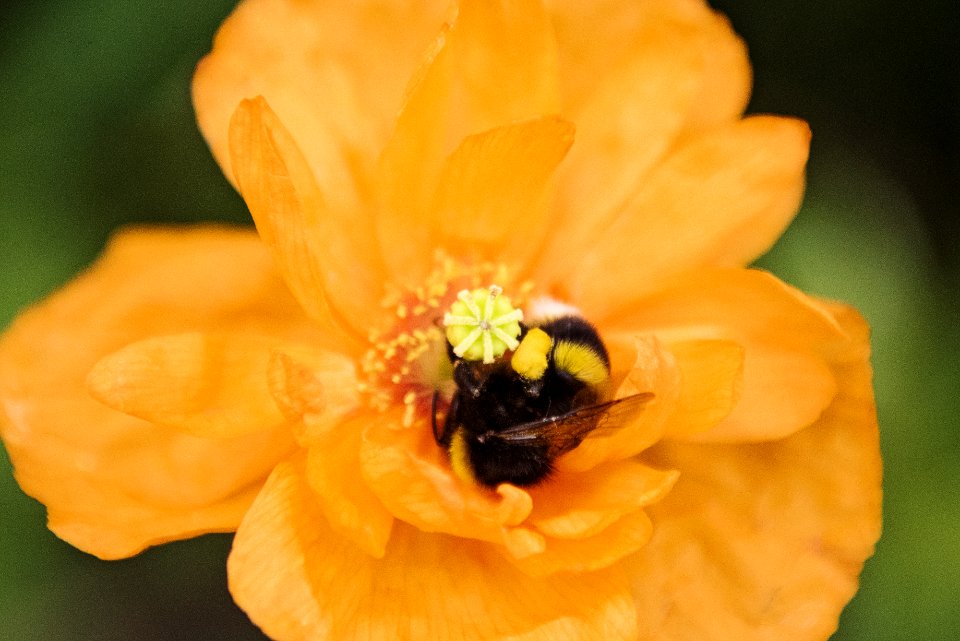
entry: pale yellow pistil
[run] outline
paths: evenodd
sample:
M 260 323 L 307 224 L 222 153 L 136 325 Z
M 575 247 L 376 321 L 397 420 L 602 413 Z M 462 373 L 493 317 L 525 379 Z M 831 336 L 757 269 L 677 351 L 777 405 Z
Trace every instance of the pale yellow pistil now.
M 509 298 L 502 295 L 502 288 L 496 285 L 492 285 L 487 288 L 479 288 L 472 291 L 463 290 L 458 293 L 457 299 L 443 318 L 447 339 L 453 347 L 454 355 L 467 360 L 481 360 L 487 364 L 492 363 L 508 349 L 515 350 L 519 344 L 520 322 L 523 318 L 522 311 L 513 307 Z

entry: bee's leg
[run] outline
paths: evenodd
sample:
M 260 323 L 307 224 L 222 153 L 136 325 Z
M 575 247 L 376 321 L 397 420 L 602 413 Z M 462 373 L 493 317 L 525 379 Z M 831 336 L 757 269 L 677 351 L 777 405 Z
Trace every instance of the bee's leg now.
M 457 394 L 454 395 L 443 422 L 443 428 L 439 427 L 437 419 L 437 408 L 439 395 L 439 391 L 435 391 L 432 400 L 431 410 L 432 428 L 436 443 L 443 447 L 448 447 L 452 434 L 452 426 L 455 425 L 455 417 L 457 413 L 459 404 L 459 398 Z
M 482 381 L 475 367 L 462 359 L 458 359 L 454 364 L 453 371 L 453 378 L 459 391 L 467 394 L 473 398 L 478 398 L 482 390 Z
M 438 429 L 437 416 L 437 407 L 439 394 L 439 390 L 435 390 L 432 398 L 431 409 L 431 415 L 432 429 L 435 440 L 438 445 L 441 444 L 441 434 Z

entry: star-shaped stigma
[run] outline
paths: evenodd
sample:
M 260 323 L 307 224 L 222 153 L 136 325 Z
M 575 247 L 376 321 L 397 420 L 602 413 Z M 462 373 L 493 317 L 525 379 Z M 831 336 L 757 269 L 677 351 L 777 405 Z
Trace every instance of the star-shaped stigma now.
M 496 285 L 492 285 L 487 288 L 479 288 L 472 291 L 464 290 L 457 294 L 458 299 L 444 316 L 443 323 L 446 328 L 446 335 L 456 356 L 468 360 L 482 360 L 487 364 L 491 363 L 508 349 L 515 350 L 519 344 L 517 337 L 521 333 L 520 322 L 523 318 L 522 311 L 513 307 L 508 297 L 502 295 L 502 288 Z

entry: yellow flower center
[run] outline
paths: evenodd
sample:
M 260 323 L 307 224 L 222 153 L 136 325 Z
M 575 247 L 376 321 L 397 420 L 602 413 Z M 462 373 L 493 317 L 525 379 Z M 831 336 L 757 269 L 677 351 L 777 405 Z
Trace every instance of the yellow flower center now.
M 361 360 L 361 388 L 370 406 L 381 411 L 402 402 L 406 409 L 405 424 L 411 424 L 416 416 L 429 416 L 434 391 L 439 390 L 448 396 L 452 391 L 451 368 L 446 340 L 452 335 L 457 341 L 454 351 L 461 345 L 475 359 L 490 362 L 509 348 L 514 350 L 522 314 L 518 308 L 533 287 L 528 283 L 516 287 L 506 265 L 490 263 L 469 263 L 457 260 L 442 252 L 436 252 L 432 271 L 420 285 L 393 287 L 381 302 L 387 321 L 369 333 L 370 346 Z M 503 296 L 500 286 L 490 287 L 490 283 L 504 284 L 513 297 Z
M 466 360 L 481 360 L 488 365 L 508 349 L 515 350 L 519 344 L 517 338 L 521 331 L 519 322 L 523 319 L 522 311 L 513 307 L 508 297 L 502 295 L 502 288 L 497 285 L 492 285 L 486 289 L 479 288 L 472 291 L 463 290 L 458 293 L 457 299 L 444 316 L 443 324 L 446 328 L 446 337 L 452 346 L 455 355 Z

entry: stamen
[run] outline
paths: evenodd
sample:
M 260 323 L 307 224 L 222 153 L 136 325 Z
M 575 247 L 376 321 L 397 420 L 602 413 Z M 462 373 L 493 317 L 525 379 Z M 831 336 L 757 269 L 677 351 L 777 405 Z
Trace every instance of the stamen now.
M 520 322 L 523 317 L 522 311 L 513 307 L 508 297 L 502 296 L 502 288 L 496 285 L 492 285 L 485 289 L 463 290 L 457 294 L 458 302 L 453 303 L 450 309 L 444 316 L 443 323 L 446 328 L 446 336 L 457 356 L 469 360 L 481 360 L 485 363 L 491 363 L 508 349 L 515 350 L 519 344 L 516 338 L 520 333 Z

